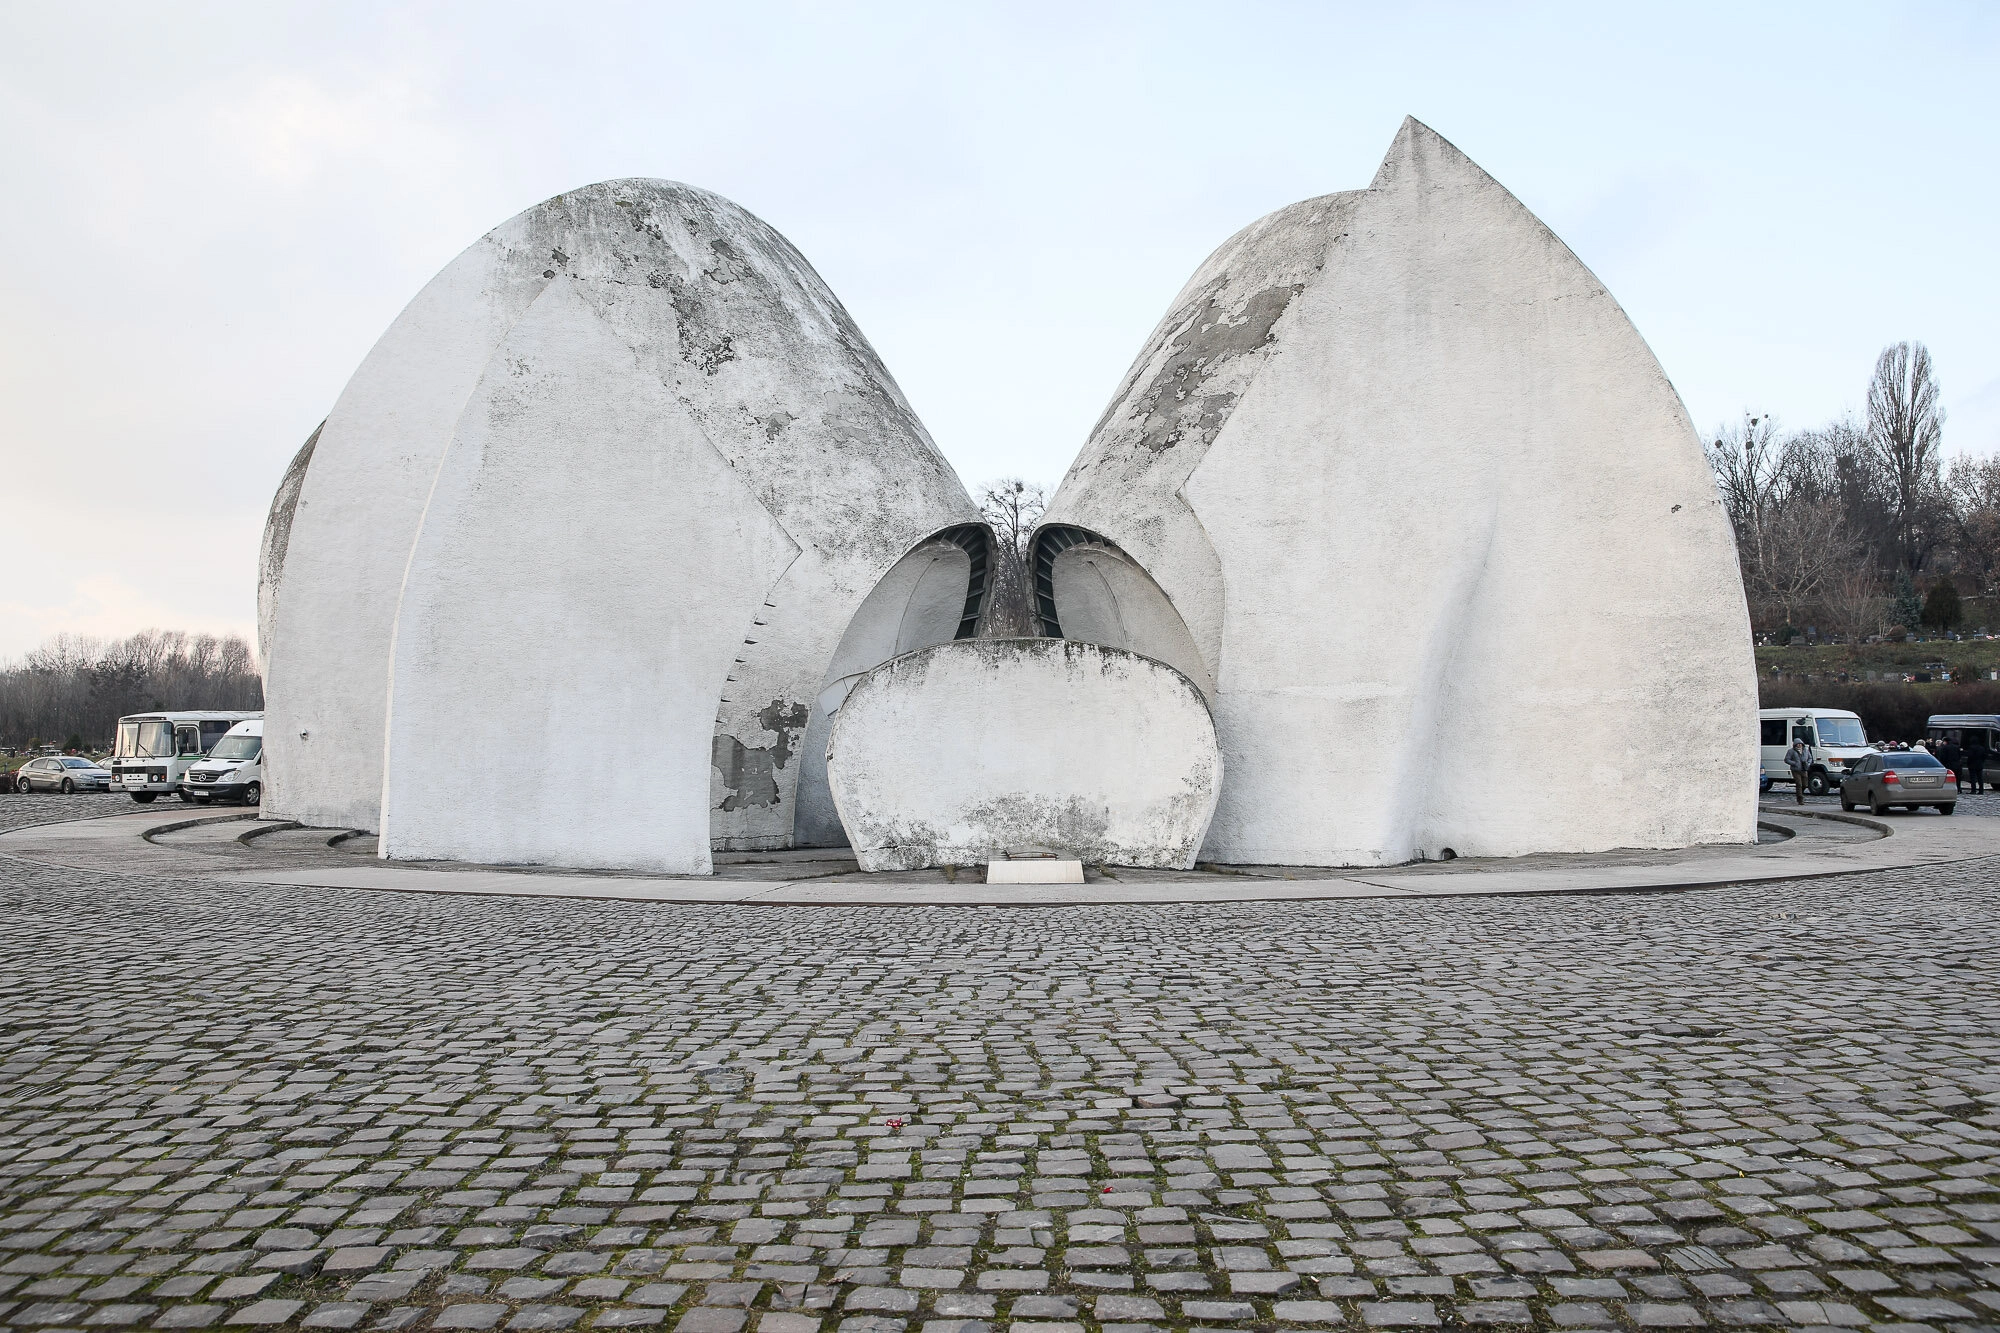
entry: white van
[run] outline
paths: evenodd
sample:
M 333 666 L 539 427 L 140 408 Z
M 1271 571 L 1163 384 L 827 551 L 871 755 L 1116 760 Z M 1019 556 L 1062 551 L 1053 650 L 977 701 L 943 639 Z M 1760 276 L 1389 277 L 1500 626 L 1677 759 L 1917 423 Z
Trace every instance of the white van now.
M 113 771 L 112 791 L 124 791 L 140 803 L 150 803 L 163 793 L 179 792 L 184 800 L 193 800 L 180 788 L 184 773 L 240 722 L 262 719 L 262 712 L 234 711 L 164 711 L 129 715 L 118 720 L 113 758 L 107 764 Z
M 256 806 L 261 803 L 262 778 L 261 757 L 263 722 L 258 718 L 237 723 L 210 750 L 207 756 L 190 766 L 182 780 L 179 794 L 197 804 L 213 801 L 226 801 Z
M 1878 752 L 1867 742 L 1860 718 L 1850 711 L 1804 707 L 1788 709 L 1760 709 L 1760 757 L 1763 776 L 1774 786 L 1789 785 L 1792 776 L 1784 757 L 1793 739 L 1803 739 L 1812 751 L 1813 763 L 1808 775 L 1807 791 L 1821 796 L 1835 789 L 1846 769 L 1864 756 Z

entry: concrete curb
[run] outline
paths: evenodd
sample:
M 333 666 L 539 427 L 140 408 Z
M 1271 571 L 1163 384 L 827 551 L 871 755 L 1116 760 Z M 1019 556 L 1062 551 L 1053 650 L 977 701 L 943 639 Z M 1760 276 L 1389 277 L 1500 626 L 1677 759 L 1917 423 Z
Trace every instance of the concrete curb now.
M 143 815 L 123 814 L 0 833 L 0 855 L 43 864 L 114 873 L 172 877 L 220 884 L 585 900 L 816 907 L 1194 905 L 1232 903 L 1679 892 L 1767 881 L 1808 880 L 2000 856 L 2000 819 L 1929 819 L 1900 826 L 1829 812 L 1768 811 L 1773 817 L 1802 817 L 1867 828 L 1879 836 L 1862 842 L 1795 836 L 1752 848 L 1699 848 L 1615 861 L 1583 856 L 1525 866 L 1488 863 L 1451 871 L 1429 862 L 1419 867 L 1369 869 L 1304 878 L 1276 878 L 1236 871 L 1209 881 L 1130 878 L 1078 885 L 996 886 L 918 881 L 895 877 L 741 880 L 650 877 L 502 868 L 440 868 L 381 862 L 327 866 L 239 868 L 214 852 L 159 844 L 157 835 L 196 825 L 256 817 L 239 811 L 145 825 Z M 231 840 L 254 850 L 254 839 Z M 293 822 L 273 821 L 272 833 Z

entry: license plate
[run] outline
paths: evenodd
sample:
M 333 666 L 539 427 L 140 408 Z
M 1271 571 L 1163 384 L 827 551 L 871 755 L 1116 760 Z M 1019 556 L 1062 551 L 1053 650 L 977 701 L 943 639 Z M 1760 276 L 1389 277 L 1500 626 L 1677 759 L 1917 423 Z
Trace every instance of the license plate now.
M 1907 780 L 1912 785 L 1933 786 L 1938 784 L 1938 779 L 1930 777 L 1918 777 Z
M 122 781 L 128 785 L 144 786 L 147 782 L 147 777 L 143 774 L 127 774 L 123 776 Z

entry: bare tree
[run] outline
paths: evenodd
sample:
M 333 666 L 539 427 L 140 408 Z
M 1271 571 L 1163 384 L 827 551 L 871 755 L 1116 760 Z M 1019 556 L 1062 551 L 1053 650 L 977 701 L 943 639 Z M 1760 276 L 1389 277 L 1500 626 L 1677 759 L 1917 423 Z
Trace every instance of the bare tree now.
M 995 534 L 998 548 L 991 573 L 991 596 L 981 632 L 988 637 L 1033 637 L 1039 633 L 1038 622 L 1033 614 L 1028 567 L 1028 545 L 1035 526 L 1046 510 L 1047 492 L 1043 485 L 1018 478 L 999 478 L 980 486 L 978 496 L 982 515 Z
M 1900 342 L 1882 350 L 1867 397 L 1868 439 L 1889 490 L 1895 557 L 1904 571 L 1915 575 L 1938 542 L 1943 495 L 1939 452 L 1944 415 L 1927 348 L 1921 343 Z
M 1761 537 L 1758 564 L 1745 572 L 1751 584 L 1753 602 L 1761 601 L 1780 616 L 1784 624 L 1799 624 L 1813 607 L 1820 605 L 1835 580 L 1852 568 L 1867 572 L 1860 546 L 1848 532 L 1840 506 L 1831 498 L 1812 499 L 1800 496 L 1776 507 Z
M 1823 600 L 1830 628 L 1846 636 L 1851 644 L 1883 631 L 1888 600 L 1882 593 L 1869 561 L 1864 560 L 1841 570 L 1828 581 Z
M 1953 460 L 1945 484 L 1952 520 L 1951 549 L 1956 570 L 1975 579 L 1982 594 L 1990 594 L 2000 570 L 2000 457 L 1977 458 L 1963 455 Z
M 1035 525 L 1046 511 L 1047 495 L 1045 486 L 1019 478 L 1001 478 L 985 483 L 980 489 L 978 499 L 983 517 L 995 532 L 1001 544 L 1014 552 L 1016 559 L 1025 560 L 1027 556 L 1027 543 Z
M 1706 450 L 1726 511 L 1742 546 L 1753 550 L 1759 534 L 1765 529 L 1783 491 L 1785 480 L 1785 454 L 1779 443 L 1776 418 L 1770 415 L 1752 416 L 1746 413 L 1742 426 L 1722 429 Z
M 89 745 L 109 742 L 119 715 L 162 708 L 256 709 L 262 706 L 262 683 L 249 644 L 240 638 L 147 629 L 126 638 L 109 642 L 72 635 L 57 635 L 12 664 L 0 664 L 0 737 L 13 744 L 35 737 L 51 740 L 77 739 Z

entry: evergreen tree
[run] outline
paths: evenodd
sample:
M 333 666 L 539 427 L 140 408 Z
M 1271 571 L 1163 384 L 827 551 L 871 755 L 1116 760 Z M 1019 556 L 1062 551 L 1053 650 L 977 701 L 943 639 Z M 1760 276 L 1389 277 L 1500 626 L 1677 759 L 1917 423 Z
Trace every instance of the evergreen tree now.
M 1907 572 L 1898 572 L 1892 602 L 1892 619 L 1902 626 L 1911 627 L 1919 625 L 1923 619 L 1923 608 L 1922 601 Z
M 1963 618 L 1962 606 L 1954 584 L 1950 579 L 1940 579 L 1932 587 L 1923 604 L 1922 613 L 1922 622 L 1942 632 L 1952 630 Z

